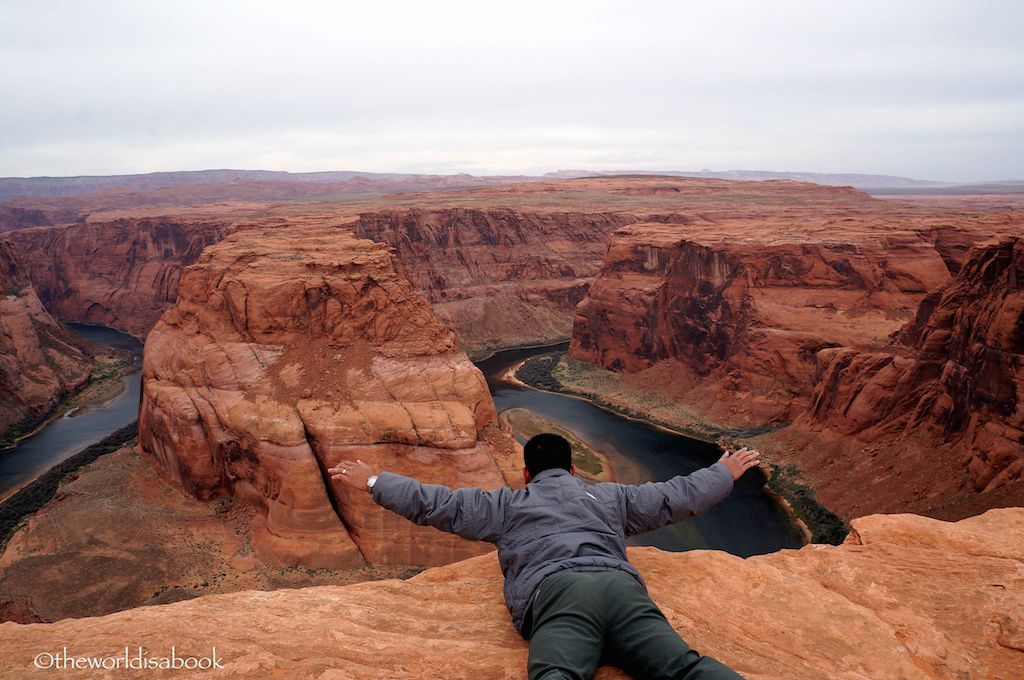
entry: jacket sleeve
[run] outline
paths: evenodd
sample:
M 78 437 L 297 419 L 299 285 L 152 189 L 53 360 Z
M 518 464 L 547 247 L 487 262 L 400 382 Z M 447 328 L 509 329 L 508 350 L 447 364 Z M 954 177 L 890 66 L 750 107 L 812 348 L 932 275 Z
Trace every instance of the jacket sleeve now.
M 700 514 L 723 500 L 731 493 L 733 486 L 732 474 L 723 463 L 717 463 L 684 476 L 680 475 L 663 482 L 650 482 L 636 486 L 619 485 L 625 499 L 625 519 L 624 528 L 627 536 L 652 530 Z
M 477 488 L 453 489 L 440 485 L 424 484 L 412 478 L 387 472 L 381 472 L 371 491 L 374 502 L 420 525 L 428 525 L 470 540 L 496 542 L 500 535 L 504 519 L 504 510 L 509 489 L 503 488 L 492 491 L 483 491 Z

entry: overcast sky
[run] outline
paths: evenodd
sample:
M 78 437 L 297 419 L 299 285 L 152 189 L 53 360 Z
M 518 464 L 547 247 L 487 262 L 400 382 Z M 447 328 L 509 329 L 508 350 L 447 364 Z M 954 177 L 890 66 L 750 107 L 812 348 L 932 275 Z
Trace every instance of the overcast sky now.
M 106 174 L 213 168 L 422 172 L 537 173 L 560 169 L 658 170 L 745 169 L 894 174 L 931 180 L 1024 179 L 1024 1 L 801 1 L 547 2 L 217 1 L 188 2 L 0 0 L 0 174 L 4 176 Z

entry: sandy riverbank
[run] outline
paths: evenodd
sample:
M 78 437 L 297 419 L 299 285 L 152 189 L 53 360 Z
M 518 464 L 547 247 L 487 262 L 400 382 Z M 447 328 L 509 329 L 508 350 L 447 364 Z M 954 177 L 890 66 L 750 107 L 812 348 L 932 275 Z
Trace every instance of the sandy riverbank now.
M 108 351 L 97 354 L 89 380 L 76 392 L 66 395 L 48 414 L 30 429 L 11 437 L 10 442 L 0 449 L 0 456 L 6 450 L 12 449 L 23 441 L 36 435 L 59 418 L 80 416 L 105 407 L 124 392 L 126 388 L 126 377 L 140 369 L 141 359 L 126 350 L 107 347 Z
M 502 419 L 510 424 L 516 432 L 527 439 L 539 433 L 546 432 L 557 434 L 567 439 L 572 447 L 574 465 L 579 476 L 596 481 L 616 481 L 614 469 L 608 454 L 595 448 L 569 430 L 525 408 L 509 408 L 499 414 Z

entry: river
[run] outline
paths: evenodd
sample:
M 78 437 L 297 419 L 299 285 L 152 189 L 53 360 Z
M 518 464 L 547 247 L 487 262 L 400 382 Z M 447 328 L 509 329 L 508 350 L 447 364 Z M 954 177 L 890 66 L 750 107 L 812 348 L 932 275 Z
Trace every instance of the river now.
M 0 451 L 0 500 L 50 468 L 122 427 L 136 420 L 139 408 L 141 375 L 138 371 L 121 378 L 125 381 L 125 389 L 110 401 L 79 415 L 69 413 L 55 420 L 11 449 Z M 98 343 L 125 348 L 141 355 L 143 345 L 133 337 L 106 327 L 72 324 L 67 324 L 72 331 Z
M 557 347 L 505 350 L 477 363 L 485 375 L 499 411 L 514 407 L 524 408 L 557 423 L 609 457 L 619 482 L 635 484 L 689 473 L 716 461 L 720 453 L 716 446 L 644 424 L 601 409 L 588 401 L 529 388 L 501 379 L 508 368 L 530 357 L 549 353 Z M 723 550 L 742 557 L 802 546 L 801 534 L 788 515 L 763 489 L 764 475 L 755 469 L 739 480 L 729 498 L 699 517 L 629 539 L 630 545 L 648 545 L 674 551 L 702 548 Z M 81 415 L 66 414 L 11 449 L 0 452 L 0 500 L 51 467 L 136 419 L 140 395 L 140 372 L 124 376 L 125 390 L 109 402 Z M 70 324 L 71 330 L 96 342 L 126 348 L 141 354 L 142 346 L 136 338 L 105 327 Z
M 476 363 L 487 379 L 498 411 L 514 407 L 524 408 L 560 425 L 609 457 L 619 482 L 634 484 L 650 481 L 663 481 L 680 474 L 687 474 L 715 462 L 722 453 L 716 445 L 693 439 L 614 414 L 584 400 L 525 387 L 501 378 L 508 368 L 530 357 L 549 353 L 564 346 L 503 351 Z M 783 548 L 799 548 L 803 543 L 801 533 L 785 510 L 762 489 L 766 478 L 758 468 L 741 477 L 729 498 L 702 515 L 680 523 L 629 539 L 629 545 L 655 546 L 665 550 L 718 549 L 743 557 L 773 552 Z

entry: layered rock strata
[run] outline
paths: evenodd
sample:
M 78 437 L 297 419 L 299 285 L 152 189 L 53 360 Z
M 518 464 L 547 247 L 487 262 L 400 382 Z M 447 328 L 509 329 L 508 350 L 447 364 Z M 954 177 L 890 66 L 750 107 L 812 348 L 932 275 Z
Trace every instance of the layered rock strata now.
M 173 483 L 201 499 L 232 497 L 256 504 L 266 516 L 254 539 L 262 557 L 284 563 L 341 567 L 367 562 L 415 565 L 446 563 L 490 548 L 410 523 L 376 506 L 368 496 L 331 482 L 325 470 L 345 458 L 359 458 L 377 467 L 455 486 L 495 487 L 515 479 L 515 445 L 510 434 L 501 428 L 483 376 L 455 346 L 454 334 L 439 322 L 427 302 L 413 290 L 389 249 L 336 228 L 239 231 L 206 251 L 183 275 L 178 302 L 157 322 L 145 345 L 139 442 Z
M 574 307 L 585 295 L 591 279 L 597 273 L 611 231 L 636 219 L 622 213 L 544 212 L 505 208 L 481 209 L 456 207 L 435 209 L 421 208 L 362 213 L 353 226 L 357 235 L 393 246 L 414 286 L 428 298 L 439 318 L 457 331 L 462 346 L 475 349 L 552 341 L 569 336 Z
M 760 226 L 748 219 L 710 220 L 700 224 L 636 224 L 615 231 L 602 271 L 578 309 L 569 356 L 621 373 L 630 384 L 668 399 L 702 421 L 701 427 L 743 437 L 776 430 L 753 443 L 775 454 L 778 460 L 798 463 L 827 505 L 848 518 L 877 511 L 916 511 L 958 518 L 996 506 L 1024 502 L 1024 444 L 1020 401 L 1021 365 L 1019 236 L 1024 214 L 1011 212 L 957 219 L 953 224 L 891 224 L 875 219 L 852 218 L 837 231 L 832 220 L 795 222 L 776 216 Z M 970 248 L 996 235 L 998 243 Z
M 809 413 L 797 425 L 845 436 L 876 446 L 880 443 L 901 451 L 900 459 L 932 468 L 940 457 L 954 457 L 975 491 L 991 491 L 1006 485 L 1020 484 L 1024 475 L 1024 287 L 1024 238 L 1009 238 L 975 246 L 956 277 L 927 295 L 913 319 L 899 331 L 892 346 L 872 352 L 850 347 L 819 352 L 820 376 Z M 956 488 L 965 481 L 960 474 L 952 479 L 935 479 L 934 484 Z
M 975 238 L 972 230 L 959 227 L 963 214 L 879 202 L 856 190 L 787 181 L 752 182 L 643 176 L 536 182 L 479 188 L 368 197 L 364 194 L 340 195 L 330 203 L 316 203 L 303 194 L 277 196 L 303 200 L 270 202 L 258 192 L 238 194 L 249 203 L 221 203 L 227 196 L 205 194 L 201 186 L 177 187 L 154 205 L 149 193 L 125 196 L 123 201 L 82 208 L 75 219 L 56 211 L 48 219 L 34 213 L 23 215 L 25 225 L 77 220 L 82 223 L 7 235 L 32 262 L 32 275 L 42 301 L 60 318 L 113 325 L 142 337 L 173 300 L 181 266 L 191 263 L 203 246 L 215 242 L 242 223 L 269 227 L 351 223 L 359 235 L 394 246 L 418 290 L 429 298 L 441 320 L 456 330 L 461 346 L 473 350 L 562 339 L 571 332 L 573 309 L 598 271 L 612 230 L 636 222 L 676 223 L 700 234 L 707 226 L 734 223 L 764 234 L 778 228 L 792 235 L 812 226 L 840 239 L 855 238 L 867 227 L 883 233 L 894 224 L 936 234 L 930 238 L 948 266 L 957 263 Z M 986 217 L 986 228 L 1001 229 L 995 213 Z
M 186 222 L 168 218 L 128 219 L 45 228 L 24 229 L 7 233 L 3 237 L 12 244 L 22 260 L 37 294 L 50 313 L 62 319 L 113 327 L 142 339 L 160 316 L 175 301 L 182 270 L 194 261 L 205 246 L 218 241 L 236 227 L 226 222 Z
M 870 343 L 897 330 L 924 293 L 947 280 L 950 272 L 932 239 L 912 231 L 849 238 L 823 230 L 789 234 L 749 232 L 747 223 L 691 225 L 641 223 L 615 231 L 600 274 L 577 310 L 569 356 L 613 370 L 634 373 L 647 369 L 668 381 L 664 361 L 677 388 L 686 392 L 686 400 L 712 419 L 742 428 L 790 420 L 806 408 L 814 386 L 817 352 L 827 347 Z
M 743 559 L 712 550 L 669 554 L 652 548 L 630 548 L 629 553 L 669 621 L 696 650 L 719 658 L 750 680 L 797 680 L 887 678 L 914 680 L 1017 680 L 1024 657 L 1024 551 L 1024 509 L 997 510 L 953 524 L 911 515 L 873 516 L 856 519 L 846 544 L 837 547 L 816 545 Z M 214 645 L 223 666 L 221 677 L 286 676 L 325 680 L 347 678 L 512 678 L 524 675 L 528 644 L 515 633 L 503 604 L 499 567 L 493 554 L 429 570 L 409 580 L 207 596 L 184 602 L 135 609 L 102 617 L 30 625 L 0 624 L 0 645 L 6 651 L 0 678 L 52 677 L 53 671 L 32 664 L 40 653 L 60 654 L 66 644 L 69 656 L 121 656 L 141 643 L 147 656 L 167 656 L 173 644 L 177 656 L 209 656 Z M 612 667 L 602 667 L 596 678 L 606 680 L 627 677 Z M 154 671 L 120 671 L 118 675 L 137 678 Z M 191 677 L 179 669 L 173 677 Z
M 57 406 L 61 398 L 84 384 L 89 378 L 92 360 L 88 344 L 63 327 L 44 308 L 32 287 L 27 273 L 11 245 L 0 239 L 0 285 L 3 295 L 0 299 L 0 433 L 4 433 L 13 425 L 42 419 Z

